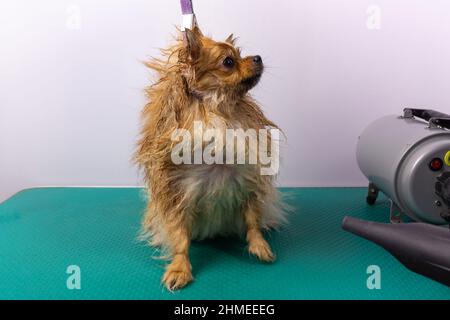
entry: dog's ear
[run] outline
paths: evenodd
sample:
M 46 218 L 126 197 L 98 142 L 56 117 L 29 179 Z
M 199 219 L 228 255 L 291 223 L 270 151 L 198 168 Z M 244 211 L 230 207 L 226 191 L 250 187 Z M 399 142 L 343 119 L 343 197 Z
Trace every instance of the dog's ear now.
M 195 24 L 195 26 L 193 28 L 193 32 L 197 34 L 198 36 L 203 37 L 203 34 L 197 24 Z
M 186 49 L 187 53 L 191 60 L 196 60 L 199 58 L 202 45 L 201 40 L 202 34 L 199 28 L 194 26 L 193 30 L 187 29 L 185 31 L 185 40 Z
M 235 39 L 233 34 L 230 34 L 226 40 L 225 41 L 225 42 L 230 44 L 234 46 L 235 46 L 237 39 L 236 37 Z

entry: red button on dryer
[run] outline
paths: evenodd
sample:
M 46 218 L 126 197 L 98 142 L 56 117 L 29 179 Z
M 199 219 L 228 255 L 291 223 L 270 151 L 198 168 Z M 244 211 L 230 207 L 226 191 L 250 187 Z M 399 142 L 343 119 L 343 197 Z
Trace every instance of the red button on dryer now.
M 432 171 L 438 171 L 442 169 L 443 167 L 443 160 L 442 160 L 439 158 L 435 158 L 430 162 L 429 166 Z

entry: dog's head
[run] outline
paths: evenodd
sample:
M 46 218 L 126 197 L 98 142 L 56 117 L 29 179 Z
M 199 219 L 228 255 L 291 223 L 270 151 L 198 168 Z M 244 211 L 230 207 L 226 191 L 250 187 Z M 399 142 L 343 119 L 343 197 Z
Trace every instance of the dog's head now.
M 261 56 L 255 56 L 241 57 L 241 53 L 239 49 L 235 47 L 235 40 L 231 34 L 224 42 L 217 42 L 203 35 L 196 26 L 193 30 L 186 30 L 184 48 L 180 57 L 181 61 L 187 66 L 187 73 L 189 89 L 201 95 L 205 95 L 218 93 L 237 96 L 244 95 L 258 83 L 264 70 L 263 62 Z

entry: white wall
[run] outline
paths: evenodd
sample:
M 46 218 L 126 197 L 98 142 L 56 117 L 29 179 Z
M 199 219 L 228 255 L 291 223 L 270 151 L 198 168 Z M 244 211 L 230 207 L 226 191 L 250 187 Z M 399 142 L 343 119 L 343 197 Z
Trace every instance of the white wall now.
M 404 106 L 428 106 L 450 112 L 450 2 L 443 0 L 302 0 L 193 0 L 202 31 L 222 40 L 231 32 L 239 36 L 245 53 L 262 55 L 268 68 L 261 84 L 254 92 L 269 116 L 283 128 L 290 141 L 285 151 L 280 181 L 285 186 L 344 186 L 365 185 L 365 179 L 359 172 L 354 157 L 356 137 L 372 119 L 390 113 L 399 113 Z M 180 20 L 179 0 L 2 0 L 0 4 L 0 201 L 23 188 L 44 185 L 135 185 L 141 182 L 130 160 L 138 129 L 138 114 L 144 103 L 142 89 L 150 81 L 149 73 L 139 62 L 166 45 Z M 372 4 L 381 10 L 380 30 L 377 30 L 376 8 L 368 9 Z M 76 8 L 81 12 L 80 28 L 77 30 Z

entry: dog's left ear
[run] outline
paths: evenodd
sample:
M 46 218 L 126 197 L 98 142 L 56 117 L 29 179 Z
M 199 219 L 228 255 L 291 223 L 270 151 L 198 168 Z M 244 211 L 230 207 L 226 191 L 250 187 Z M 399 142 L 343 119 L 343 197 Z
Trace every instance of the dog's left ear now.
M 195 61 L 199 58 L 202 46 L 201 40 L 202 34 L 199 28 L 194 26 L 193 30 L 187 29 L 185 31 L 186 39 L 185 43 L 186 47 L 186 50 L 190 59 Z
M 233 34 L 230 34 L 226 40 L 225 41 L 225 42 L 230 44 L 234 46 L 235 46 L 237 39 L 238 38 L 235 38 Z

